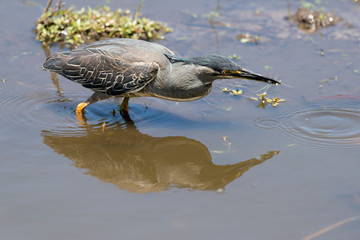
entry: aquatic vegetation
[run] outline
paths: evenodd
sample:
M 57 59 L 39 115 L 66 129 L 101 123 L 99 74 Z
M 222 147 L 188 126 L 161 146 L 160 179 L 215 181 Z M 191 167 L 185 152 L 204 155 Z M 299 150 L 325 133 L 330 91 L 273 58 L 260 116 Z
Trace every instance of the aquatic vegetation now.
M 240 60 L 241 58 L 235 54 L 232 55 L 228 57 L 231 59 Z
M 213 11 L 206 13 L 202 15 L 203 18 L 208 20 L 209 24 L 213 27 L 215 25 L 223 26 L 224 27 L 230 28 L 232 27 L 230 23 L 223 22 L 222 19 L 223 18 L 221 14 L 219 12 L 220 8 L 218 6 L 215 11 Z
M 309 6 L 307 7 L 302 7 L 298 8 L 297 12 L 289 18 L 292 22 L 296 23 L 300 29 L 309 33 L 313 33 L 317 31 L 322 28 L 334 25 L 340 21 L 342 20 L 342 18 L 334 15 L 335 14 L 326 13 L 321 9 L 311 9 L 313 8 Z
M 248 33 L 244 34 L 238 34 L 236 37 L 236 39 L 240 41 L 242 43 L 251 43 L 258 44 L 260 39 L 260 37 L 258 36 L 252 36 Z
M 265 92 L 261 94 L 257 94 L 258 97 L 247 97 L 251 100 L 254 101 L 258 101 L 260 102 L 258 106 L 256 107 L 260 107 L 264 109 L 265 109 L 266 105 L 269 104 L 274 107 L 277 107 L 281 102 L 285 102 L 285 99 L 280 99 L 279 97 L 273 98 L 268 98 L 266 97 L 267 93 Z M 229 94 L 232 95 L 238 96 L 243 94 L 243 91 L 241 90 L 233 90 L 226 88 L 222 88 L 222 90 L 221 91 Z M 228 108 L 223 108 L 228 111 L 229 111 L 233 108 L 230 107 Z
M 223 92 L 229 93 L 229 94 L 237 96 L 238 95 L 240 95 L 244 92 L 241 90 L 234 90 L 236 89 L 232 90 L 231 90 L 227 88 L 223 88 L 222 91 Z
M 250 100 L 256 101 L 260 101 L 260 104 L 256 107 L 260 107 L 264 109 L 265 109 L 266 105 L 269 104 L 274 107 L 277 107 L 281 102 L 285 102 L 285 99 L 280 99 L 279 97 L 273 98 L 266 98 L 266 92 L 265 92 L 261 94 L 257 94 L 258 97 L 257 98 L 253 97 L 249 97 Z
M 67 44 L 71 46 L 76 46 L 82 43 L 86 43 L 106 38 L 117 37 L 140 39 L 150 40 L 162 38 L 165 33 L 172 31 L 172 29 L 167 27 L 164 23 L 154 21 L 144 17 L 140 17 L 140 11 L 141 3 L 136 11 L 133 15 L 129 10 L 118 9 L 112 12 L 109 7 L 105 6 L 93 8 L 88 7 L 77 10 L 72 7 L 64 9 L 62 9 L 63 5 L 59 0 L 54 8 L 50 8 L 52 0 L 50 0 L 44 12 L 36 23 L 36 39 L 40 41 L 45 45 L 50 45 L 54 43 Z
M 330 81 L 334 81 L 332 80 L 337 81 L 338 81 L 338 76 L 334 76 L 336 77 L 330 77 L 326 79 L 320 81 L 320 83 L 326 83 Z

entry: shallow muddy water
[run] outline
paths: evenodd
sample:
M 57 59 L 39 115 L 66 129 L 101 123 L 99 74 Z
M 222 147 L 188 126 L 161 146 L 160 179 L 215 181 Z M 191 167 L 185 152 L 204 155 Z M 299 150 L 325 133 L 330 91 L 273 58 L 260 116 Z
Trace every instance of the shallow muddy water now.
M 286 99 L 275 108 L 268 104 L 264 109 L 249 99 L 263 92 L 264 84 L 242 80 L 215 80 L 211 94 L 197 101 L 179 103 L 151 98 L 130 99 L 130 118 L 123 118 L 117 111 L 121 99 L 114 98 L 90 105 L 86 112 L 87 124 L 77 121 L 74 111 L 78 103 L 89 97 L 93 92 L 60 76 L 55 78 L 41 68 L 45 55 L 40 43 L 34 39 L 33 23 L 41 13 L 46 1 L 17 1 L 1 2 L 0 15 L 1 25 L 0 54 L 0 239 L 14 240 L 29 239 L 252 239 L 302 239 L 318 232 L 309 239 L 359 239 L 360 233 L 360 5 L 350 0 L 309 1 L 317 7 L 340 16 L 343 20 L 337 24 L 310 34 L 301 30 L 286 18 L 289 12 L 287 1 L 145 1 L 141 11 L 144 16 L 167 23 L 174 31 L 158 42 L 175 51 L 178 55 L 187 57 L 216 53 L 228 56 L 237 55 L 240 59 L 235 61 L 246 68 L 282 80 L 285 84 L 268 88 L 266 97 Z M 138 1 L 103 1 L 113 8 L 136 10 Z M 260 37 L 257 44 L 237 39 L 238 34 L 248 34 Z M 100 1 L 77 1 L 65 2 L 80 8 L 85 4 L 95 7 Z M 243 94 L 236 96 L 223 92 L 223 88 L 243 90 Z M 291 13 L 306 3 L 303 1 L 291 1 Z M 62 50 L 56 45 L 51 48 L 51 54 Z

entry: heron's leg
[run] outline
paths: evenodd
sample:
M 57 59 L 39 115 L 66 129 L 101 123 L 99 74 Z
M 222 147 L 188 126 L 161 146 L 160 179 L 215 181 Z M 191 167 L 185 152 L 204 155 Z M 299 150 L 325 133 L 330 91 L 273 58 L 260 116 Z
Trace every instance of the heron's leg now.
M 120 111 L 120 114 L 125 121 L 127 128 L 131 128 L 130 127 L 137 129 L 136 128 L 133 121 L 132 120 L 128 112 L 126 111 Z
M 112 97 L 111 96 L 98 92 L 94 92 L 86 101 L 81 103 L 77 105 L 76 112 L 77 118 L 81 121 L 83 121 L 85 119 L 83 115 L 86 107 L 90 104 L 94 103 L 98 101 L 106 99 L 110 97 Z
M 128 103 L 130 98 L 128 97 L 124 97 L 121 104 L 119 112 L 120 110 L 120 112 L 123 111 L 128 112 Z

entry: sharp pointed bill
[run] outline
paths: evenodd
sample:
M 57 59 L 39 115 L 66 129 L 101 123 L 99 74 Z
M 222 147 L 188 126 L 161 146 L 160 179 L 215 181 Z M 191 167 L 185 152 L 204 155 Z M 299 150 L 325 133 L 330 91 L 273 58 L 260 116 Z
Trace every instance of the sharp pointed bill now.
M 236 71 L 230 71 L 229 75 L 235 78 L 241 78 L 245 79 L 258 81 L 265 82 L 269 84 L 281 84 L 281 82 L 261 75 L 244 69 Z

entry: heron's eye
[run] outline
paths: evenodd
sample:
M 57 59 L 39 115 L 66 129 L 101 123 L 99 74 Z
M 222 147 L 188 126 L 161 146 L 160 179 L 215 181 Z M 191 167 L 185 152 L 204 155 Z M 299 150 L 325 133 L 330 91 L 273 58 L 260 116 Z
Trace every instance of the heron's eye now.
M 230 74 L 230 71 L 228 70 L 223 70 L 222 73 L 222 75 L 226 75 Z

